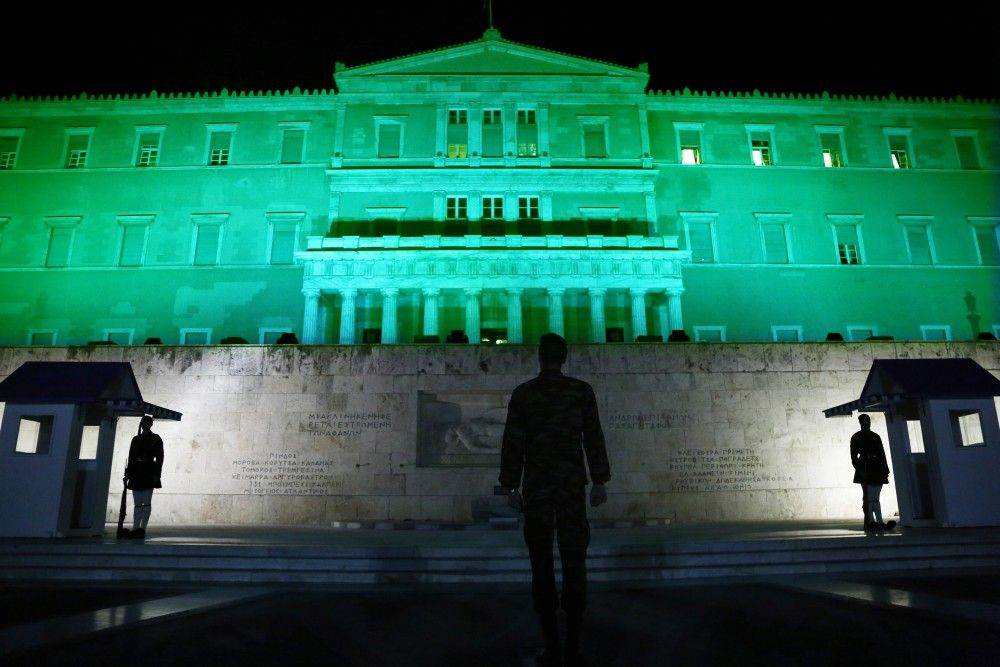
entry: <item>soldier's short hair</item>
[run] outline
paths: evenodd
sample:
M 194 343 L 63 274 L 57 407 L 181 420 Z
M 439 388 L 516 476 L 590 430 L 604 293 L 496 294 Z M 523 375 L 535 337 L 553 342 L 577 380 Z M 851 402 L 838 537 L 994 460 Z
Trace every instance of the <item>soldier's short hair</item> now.
M 563 337 L 555 333 L 547 333 L 541 336 L 539 344 L 539 361 L 542 363 L 552 363 L 561 364 L 565 363 L 568 353 L 567 343 Z

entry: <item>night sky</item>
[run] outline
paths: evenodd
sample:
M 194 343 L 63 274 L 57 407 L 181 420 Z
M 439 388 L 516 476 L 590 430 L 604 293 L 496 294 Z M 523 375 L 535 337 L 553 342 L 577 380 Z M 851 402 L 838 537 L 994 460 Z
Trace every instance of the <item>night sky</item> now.
M 791 4 L 762 2 L 742 7 L 713 2 L 678 3 L 621 1 L 601 3 L 602 12 L 589 3 L 494 0 L 494 23 L 506 39 L 629 66 L 649 62 L 652 89 L 732 90 L 782 92 L 951 96 L 1000 99 L 1000 23 L 995 3 L 956 1 L 931 6 L 883 1 Z M 47 95 L 123 93 L 306 88 L 331 88 L 334 61 L 356 65 L 478 39 L 487 25 L 484 0 L 390 2 L 371 0 L 346 8 L 344 3 L 226 6 L 166 4 L 149 7 L 87 4 L 81 10 L 44 5 L 22 12 L 21 30 L 11 31 L 0 73 L 0 95 Z

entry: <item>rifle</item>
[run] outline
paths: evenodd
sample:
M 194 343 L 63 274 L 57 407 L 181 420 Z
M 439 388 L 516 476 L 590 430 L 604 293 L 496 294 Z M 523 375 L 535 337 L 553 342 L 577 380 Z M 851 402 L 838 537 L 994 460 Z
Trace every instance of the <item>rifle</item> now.
M 126 517 L 127 493 L 127 477 L 123 477 L 123 489 L 118 520 L 116 538 L 120 539 L 129 536 L 130 531 L 122 526 Z

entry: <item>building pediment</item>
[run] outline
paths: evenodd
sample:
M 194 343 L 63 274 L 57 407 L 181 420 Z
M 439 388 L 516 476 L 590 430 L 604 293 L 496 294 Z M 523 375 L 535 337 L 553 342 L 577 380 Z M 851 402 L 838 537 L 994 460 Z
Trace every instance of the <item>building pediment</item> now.
M 554 87 L 564 86 L 573 79 L 581 79 L 593 83 L 602 81 L 622 92 L 624 87 L 629 92 L 643 92 L 649 78 L 644 67 L 632 68 L 547 50 L 502 39 L 497 31 L 487 31 L 483 38 L 467 43 L 379 62 L 346 68 L 339 64 L 334 78 L 341 92 L 370 92 L 386 90 L 386 86 L 407 87 L 407 82 L 414 86 L 429 79 L 460 80 L 467 85 L 478 78 L 485 83 L 499 79 L 512 80 L 551 81 Z

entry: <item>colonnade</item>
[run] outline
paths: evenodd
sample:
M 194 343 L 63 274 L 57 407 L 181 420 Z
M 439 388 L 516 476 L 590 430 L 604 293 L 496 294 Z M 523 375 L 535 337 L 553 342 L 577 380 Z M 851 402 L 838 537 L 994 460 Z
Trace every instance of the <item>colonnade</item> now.
M 321 300 L 322 294 L 339 294 L 341 302 L 339 344 L 356 344 L 356 328 L 358 288 L 350 287 L 330 290 L 304 288 L 305 308 L 303 327 L 303 342 L 307 344 L 324 344 L 322 332 Z M 683 292 L 683 287 L 670 287 L 663 289 L 652 289 L 645 287 L 626 288 L 630 301 L 632 332 L 635 337 L 646 336 L 649 330 L 646 314 L 646 298 L 649 293 L 662 292 L 666 297 L 666 307 L 660 310 L 660 331 L 667 332 L 683 328 L 680 297 Z M 398 307 L 400 292 L 399 287 L 376 287 L 382 298 L 381 341 L 384 345 L 399 343 Z M 497 289 L 505 296 L 507 339 L 510 344 L 523 343 L 523 306 L 524 287 L 506 287 Z M 464 301 L 465 331 L 471 345 L 480 342 L 483 288 L 473 287 L 460 289 Z M 440 315 L 443 290 L 439 287 L 419 287 L 423 310 L 422 331 L 423 336 L 440 336 Z M 605 303 L 608 287 L 591 287 L 584 290 L 589 297 L 590 327 L 590 342 L 601 343 L 606 342 Z M 566 287 L 551 287 L 546 289 L 548 304 L 548 330 L 565 336 L 564 298 Z

